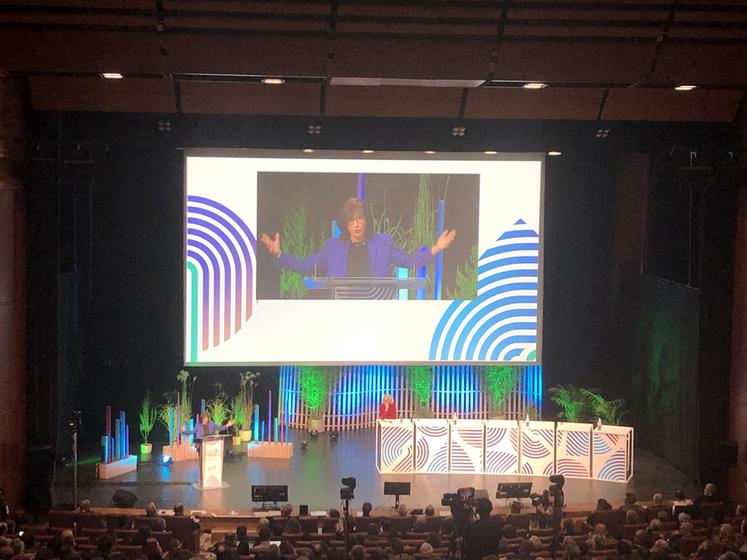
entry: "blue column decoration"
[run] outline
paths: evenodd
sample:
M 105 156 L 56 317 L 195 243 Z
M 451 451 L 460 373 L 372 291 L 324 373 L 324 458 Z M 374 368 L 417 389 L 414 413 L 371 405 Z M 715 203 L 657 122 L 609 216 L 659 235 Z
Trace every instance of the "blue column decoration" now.
M 121 455 L 121 422 L 119 418 L 115 418 L 114 424 L 114 460 L 118 460 Z
M 357 197 L 361 200 L 365 200 L 365 174 L 359 173 L 357 176 Z M 370 227 L 373 225 L 369 226 Z

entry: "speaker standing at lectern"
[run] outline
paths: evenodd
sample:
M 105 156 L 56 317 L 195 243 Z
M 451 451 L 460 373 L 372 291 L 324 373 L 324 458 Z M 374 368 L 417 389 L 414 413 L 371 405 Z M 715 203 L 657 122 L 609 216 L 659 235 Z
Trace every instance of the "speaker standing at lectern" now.
M 182 429 L 182 433 L 186 435 L 194 435 L 196 447 L 199 453 L 201 447 L 201 441 L 203 437 L 216 435 L 220 432 L 224 431 L 233 426 L 233 420 L 230 420 L 221 426 L 217 426 L 209 417 L 208 412 L 202 412 L 200 415 L 200 421 L 193 430 L 188 430 L 183 425 Z

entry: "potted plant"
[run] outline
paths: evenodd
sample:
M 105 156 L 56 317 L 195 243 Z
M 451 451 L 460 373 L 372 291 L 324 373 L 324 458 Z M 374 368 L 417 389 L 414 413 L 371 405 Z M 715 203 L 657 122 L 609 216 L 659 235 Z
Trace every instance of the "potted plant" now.
M 307 427 L 309 432 L 315 431 L 319 433 L 323 432 L 325 428 L 324 421 L 324 417 L 329 389 L 333 379 L 332 373 L 329 368 L 318 366 L 298 366 L 300 395 L 302 401 L 309 411 L 309 416 Z
M 139 429 L 143 441 L 140 447 L 140 451 L 142 455 L 150 455 L 152 452 L 152 444 L 148 441 L 149 437 L 158 417 L 158 410 L 156 405 L 152 403 L 149 391 L 146 392 L 142 402 L 139 414 Z
M 227 421 L 230 410 L 227 402 L 225 393 L 222 391 L 222 387 L 218 385 L 215 398 L 210 400 L 206 404 L 206 409 L 210 417 L 217 426 L 222 426 Z
M 585 420 L 587 415 L 587 411 L 589 407 L 587 399 L 582 389 L 571 384 L 566 385 L 558 385 L 549 388 L 550 398 L 557 405 L 559 409 L 558 417 L 563 419 L 567 422 L 580 422 Z
M 247 421 L 246 411 L 244 405 L 244 397 L 240 392 L 232 399 L 230 409 L 231 417 L 234 423 L 234 435 L 232 439 L 233 446 L 237 446 L 241 444 L 243 439 L 241 433 L 245 428 Z M 251 431 L 249 431 L 249 438 L 251 435 Z
M 244 413 L 244 427 L 239 432 L 243 442 L 247 442 L 251 440 L 252 436 L 252 432 L 250 427 L 254 412 L 254 404 L 253 400 L 254 392 L 260 372 L 255 372 L 247 371 L 239 374 L 240 378 L 240 394 L 242 398 Z
M 485 369 L 484 376 L 485 388 L 489 402 L 489 414 L 491 418 L 505 418 L 506 415 L 504 407 L 506 400 L 516 386 L 517 377 L 517 373 L 515 368 L 508 366 L 491 366 Z
M 413 416 L 417 418 L 427 418 L 432 415 L 430 403 L 433 387 L 433 373 L 430 367 L 424 366 L 414 366 L 409 369 L 410 378 L 415 408 Z

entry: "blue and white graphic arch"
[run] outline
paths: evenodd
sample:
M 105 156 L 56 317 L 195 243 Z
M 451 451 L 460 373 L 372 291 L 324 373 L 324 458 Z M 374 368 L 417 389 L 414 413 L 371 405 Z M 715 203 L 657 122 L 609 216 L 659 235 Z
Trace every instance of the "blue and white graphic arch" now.
M 474 361 L 529 362 L 536 361 L 540 235 L 519 218 L 511 228 L 500 235 L 478 259 L 478 277 L 477 298 L 469 301 L 458 300 L 453 302 L 443 314 L 433 334 L 429 356 L 430 360 L 447 361 Z

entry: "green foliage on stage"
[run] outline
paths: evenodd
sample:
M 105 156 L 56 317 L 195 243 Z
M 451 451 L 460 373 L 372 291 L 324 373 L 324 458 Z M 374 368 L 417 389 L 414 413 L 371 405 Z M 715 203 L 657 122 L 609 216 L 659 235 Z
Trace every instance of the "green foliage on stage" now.
M 408 369 L 412 389 L 416 405 L 420 407 L 426 407 L 430 402 L 433 386 L 433 373 L 431 368 L 427 366 L 413 366 Z
M 243 409 L 243 414 L 244 424 L 239 430 L 249 426 L 252 420 L 254 408 L 254 391 L 257 384 L 260 373 L 256 372 L 247 371 L 239 373 L 239 385 L 240 389 L 237 397 L 241 398 Z M 236 417 L 234 413 L 234 422 Z
M 476 298 L 477 294 L 477 273 L 478 247 L 476 243 L 472 248 L 470 255 L 462 266 L 457 267 L 455 279 L 455 289 L 447 288 L 447 298 L 450 300 L 471 300 Z
M 518 372 L 515 368 L 508 366 L 491 366 L 484 369 L 485 380 L 484 385 L 492 408 L 499 409 L 504 405 L 506 399 L 514 389 L 516 385 L 518 377 Z
M 139 413 L 139 429 L 143 442 L 144 443 L 148 443 L 151 431 L 152 431 L 158 418 L 158 408 L 156 404 L 151 401 L 150 391 L 145 392 Z
M 323 413 L 330 387 L 334 379 L 334 373 L 331 368 L 319 366 L 298 366 L 298 378 L 301 400 L 313 415 L 317 415 Z
M 566 385 L 559 385 L 549 388 L 550 399 L 561 409 L 558 416 L 568 422 L 581 422 L 589 420 L 589 408 L 587 398 L 582 389 L 572 384 Z
M 179 401 L 180 411 L 180 417 L 179 419 L 180 425 L 188 424 L 192 416 L 192 400 L 195 376 L 191 378 L 190 373 L 186 370 L 180 370 L 177 375 L 177 379 L 180 383 L 180 397 Z
M 593 418 L 600 418 L 604 424 L 613 425 L 619 425 L 622 417 L 626 415 L 628 411 L 623 409 L 626 405 L 626 400 L 621 398 L 610 400 L 605 399 L 600 393 L 592 389 L 581 389 L 593 414 Z
M 283 219 L 283 228 L 281 234 L 281 250 L 295 256 L 302 260 L 320 249 L 323 242 L 322 236 L 325 229 L 324 224 L 314 230 L 309 223 L 309 203 L 305 197 L 298 195 L 285 209 Z M 280 299 L 303 299 L 306 290 L 303 284 L 303 274 L 286 269 L 281 269 L 280 274 Z
M 216 397 L 210 400 L 206 404 L 206 408 L 210 418 L 214 421 L 217 426 L 222 426 L 227 420 L 230 410 L 226 395 L 221 391 L 216 394 Z
M 245 407 L 244 395 L 240 393 L 235 395 L 231 401 L 229 412 L 234 423 L 234 429 L 237 433 L 242 430 L 247 426 L 247 411 Z

